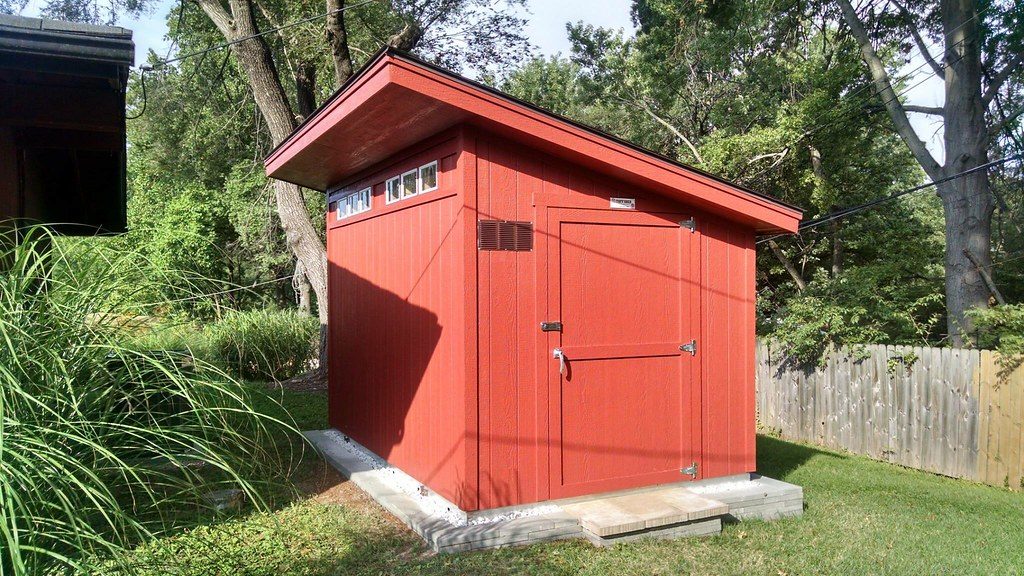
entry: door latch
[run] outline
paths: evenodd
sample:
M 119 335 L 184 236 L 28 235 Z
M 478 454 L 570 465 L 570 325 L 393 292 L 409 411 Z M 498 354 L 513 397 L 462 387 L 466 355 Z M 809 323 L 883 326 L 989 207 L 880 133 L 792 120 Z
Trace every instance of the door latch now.
M 550 331 L 558 332 L 562 332 L 562 323 L 559 321 L 549 321 L 545 322 L 541 322 L 541 330 L 545 332 L 552 332 Z
M 689 467 L 683 468 L 680 471 L 681 474 L 689 475 L 693 479 L 697 478 L 698 472 L 698 464 L 694 461 Z
M 679 349 L 684 352 L 689 352 L 691 356 L 695 356 L 697 352 L 697 343 L 695 339 L 688 343 L 680 345 Z
M 566 366 L 567 359 L 561 348 L 554 348 L 553 351 L 553 358 L 554 358 L 559 360 L 559 371 L 561 375 L 565 376 L 566 374 L 567 364 Z

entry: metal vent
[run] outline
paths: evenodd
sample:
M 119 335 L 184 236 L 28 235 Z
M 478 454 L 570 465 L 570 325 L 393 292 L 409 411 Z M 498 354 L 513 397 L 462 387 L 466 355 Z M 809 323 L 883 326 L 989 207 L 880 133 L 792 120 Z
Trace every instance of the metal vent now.
M 494 220 L 479 220 L 478 225 L 478 249 L 488 251 L 531 251 L 533 246 L 533 222 Z

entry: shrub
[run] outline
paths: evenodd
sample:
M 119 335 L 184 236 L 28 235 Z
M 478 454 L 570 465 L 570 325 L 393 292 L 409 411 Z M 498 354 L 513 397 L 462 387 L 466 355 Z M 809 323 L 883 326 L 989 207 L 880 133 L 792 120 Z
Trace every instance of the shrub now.
M 137 255 L 121 254 L 113 260 L 102 251 L 80 250 L 71 262 L 57 241 L 38 229 L 30 231 L 21 244 L 0 253 L 0 385 L 0 573 L 17 575 L 85 572 L 91 558 L 116 556 L 126 547 L 180 527 L 188 518 L 219 513 L 208 497 L 214 490 L 237 489 L 259 509 L 267 486 L 261 479 L 279 477 L 282 462 L 272 438 L 295 428 L 259 411 L 247 389 L 211 364 L 184 358 L 181 354 L 129 346 L 123 315 L 110 296 L 124 279 L 123 269 L 138 265 Z
M 212 352 L 228 371 L 239 377 L 252 380 L 273 381 L 285 380 L 308 369 L 316 351 L 319 323 L 317 319 L 294 311 L 269 310 L 230 312 L 219 321 L 209 326 L 207 331 Z

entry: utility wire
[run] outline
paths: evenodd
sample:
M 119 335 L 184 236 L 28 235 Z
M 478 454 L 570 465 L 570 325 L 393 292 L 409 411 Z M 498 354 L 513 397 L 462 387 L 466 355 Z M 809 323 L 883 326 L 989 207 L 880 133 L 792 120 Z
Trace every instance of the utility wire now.
M 798 233 L 844 217 L 858 213 L 899 198 L 955 179 L 999 165 L 1024 158 L 1024 154 L 992 161 L 964 171 L 910 188 L 864 203 L 838 210 L 814 219 L 803 222 L 798 226 Z M 755 243 L 759 244 L 773 240 L 787 234 L 778 234 L 765 238 L 760 239 Z

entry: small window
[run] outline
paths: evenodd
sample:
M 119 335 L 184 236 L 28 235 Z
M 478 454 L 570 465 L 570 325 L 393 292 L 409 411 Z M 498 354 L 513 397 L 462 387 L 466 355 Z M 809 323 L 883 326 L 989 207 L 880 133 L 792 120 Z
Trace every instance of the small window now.
M 356 212 L 363 212 L 369 210 L 371 207 L 371 188 L 367 187 L 357 193 L 356 198 L 357 205 L 356 208 Z
M 438 188 L 437 176 L 437 162 L 435 161 L 419 168 L 419 193 L 427 192 L 435 190 Z
M 338 199 L 334 205 L 336 213 L 336 219 L 340 220 L 349 216 L 370 210 L 371 206 L 371 188 L 366 188 L 356 192 L 351 193 Z
M 402 198 L 413 196 L 417 193 L 417 170 L 412 170 L 402 174 L 401 178 L 402 182 Z
M 401 178 L 397 176 L 386 181 L 387 204 L 401 199 Z

